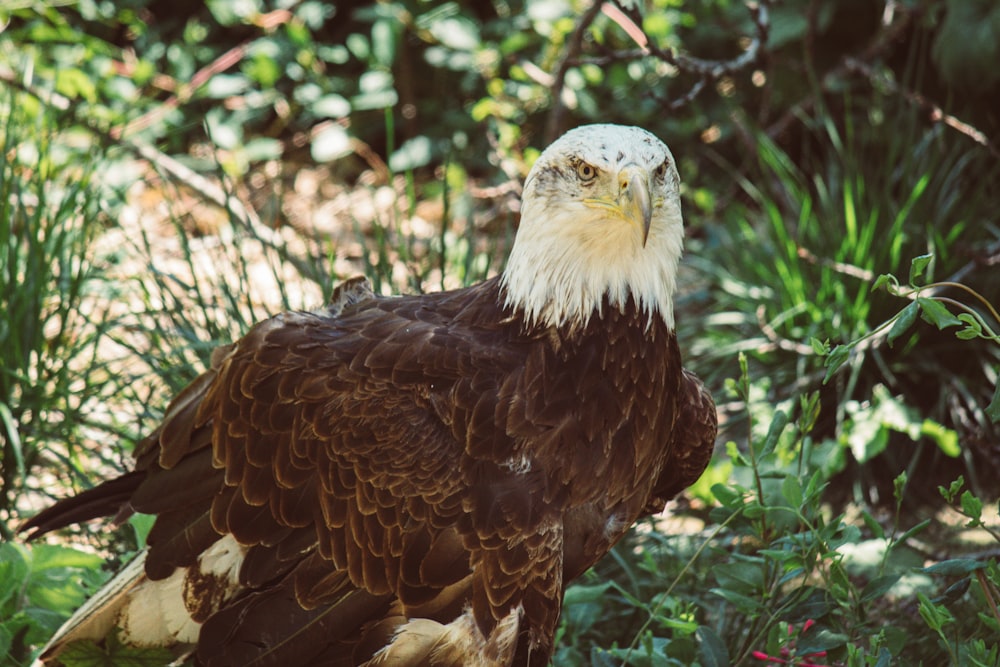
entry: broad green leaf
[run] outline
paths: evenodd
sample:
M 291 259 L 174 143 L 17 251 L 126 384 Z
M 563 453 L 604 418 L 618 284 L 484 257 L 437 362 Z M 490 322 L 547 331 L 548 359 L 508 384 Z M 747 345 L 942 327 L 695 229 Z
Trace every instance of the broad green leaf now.
M 879 522 L 865 509 L 861 507 L 861 516 L 866 526 L 876 539 L 885 539 L 884 530 Z
M 814 353 L 819 356 L 824 356 L 828 354 L 830 350 L 829 341 L 822 341 L 815 337 L 810 337 L 810 345 Z
M 237 96 L 247 92 L 250 88 L 250 84 L 246 77 L 242 74 L 217 74 L 210 79 L 201 90 L 202 94 L 210 98 L 220 99 Z
M 958 433 L 930 419 L 925 419 L 921 425 L 920 434 L 930 438 L 935 441 L 942 453 L 952 458 L 958 457 L 961 453 L 961 447 L 959 443 Z
M 716 632 L 711 628 L 707 626 L 699 626 L 695 633 L 699 648 L 699 656 L 702 667 L 727 667 L 732 663 L 725 644 Z
M 961 325 L 962 321 L 953 314 L 939 301 L 933 298 L 917 297 L 916 302 L 920 305 L 923 319 L 934 325 L 939 329 L 943 329 L 948 327 Z
M 243 150 L 246 159 L 253 162 L 260 162 L 268 160 L 280 158 L 282 153 L 282 143 L 276 139 L 265 137 L 258 137 L 250 140 L 244 145 Z
M 919 279 L 923 278 L 926 270 L 933 258 L 933 254 L 924 254 L 916 257 L 912 259 L 909 274 L 909 283 L 914 286 L 916 286 Z
M 861 593 L 860 602 L 865 603 L 872 602 L 884 596 L 896 583 L 901 578 L 901 574 L 892 574 L 880 576 L 873 579 L 865 586 Z
M 386 68 L 390 68 L 395 61 L 396 50 L 398 37 L 395 27 L 398 24 L 396 20 L 383 20 L 376 20 L 371 29 L 371 38 L 372 54 L 376 63 Z
M 580 585 L 576 584 L 569 587 L 566 591 L 564 597 L 564 605 L 568 606 L 582 603 L 599 601 L 605 598 L 608 590 L 612 587 L 612 582 L 606 582 L 596 585 Z
M 907 540 L 925 530 L 932 523 L 932 519 L 925 519 L 906 531 L 895 541 L 891 544 L 891 548 L 895 548 L 905 543 Z
M 935 604 L 924 594 L 918 591 L 917 595 L 919 602 L 918 611 L 929 627 L 936 632 L 940 633 L 943 627 L 955 621 L 954 618 L 945 606 Z
M 462 51 L 472 51 L 478 48 L 481 41 L 477 25 L 472 21 L 466 18 L 457 16 L 447 18 L 434 22 L 430 28 L 431 34 L 443 45 L 449 48 Z
M 802 486 L 799 479 L 792 475 L 787 475 L 782 482 L 782 493 L 791 508 L 797 508 L 802 505 L 803 499 Z
M 72 548 L 53 545 L 39 544 L 31 547 L 31 566 L 34 574 L 51 569 L 79 568 L 84 569 L 98 569 L 104 564 L 104 559 L 97 554 L 85 552 Z
M 796 655 L 809 657 L 808 656 L 842 647 L 847 643 L 848 639 L 847 635 L 839 633 L 826 629 L 819 629 L 813 628 L 808 631 L 799 635 L 796 647 Z
M 739 612 L 750 614 L 758 614 L 765 608 L 757 598 L 737 593 L 726 589 L 716 588 L 711 588 L 710 592 L 722 598 L 734 606 Z
M 721 564 L 713 568 L 712 572 L 719 584 L 729 591 L 737 591 L 741 593 L 750 594 L 762 591 L 764 587 L 764 573 L 762 567 L 756 563 L 738 562 Z
M 716 484 L 711 487 L 711 492 L 721 505 L 732 508 L 742 507 L 743 503 L 743 495 L 739 490 L 735 489 L 727 482 L 722 484 Z
M 0 611 L 9 598 L 24 585 L 24 581 L 29 574 L 29 565 L 27 553 L 23 546 L 10 543 L 0 543 Z
M 886 340 L 891 347 L 895 340 L 905 333 L 912 325 L 915 321 L 920 311 L 920 307 L 916 301 L 907 305 L 899 314 L 889 331 Z
M 967 489 L 961 496 L 960 500 L 963 513 L 977 524 L 981 521 L 982 515 L 983 502 L 969 491 Z

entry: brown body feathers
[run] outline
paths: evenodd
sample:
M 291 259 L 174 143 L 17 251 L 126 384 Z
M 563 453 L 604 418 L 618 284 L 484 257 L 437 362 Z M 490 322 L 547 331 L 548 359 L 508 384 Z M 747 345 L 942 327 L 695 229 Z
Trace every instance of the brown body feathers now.
M 98 515 L 156 514 L 143 560 L 115 579 L 59 633 L 42 658 L 53 660 L 67 643 L 81 638 L 100 639 L 116 626 L 129 643 L 172 646 L 202 665 L 547 665 L 566 584 L 603 556 L 637 518 L 655 510 L 698 477 L 710 458 L 716 427 L 714 405 L 696 377 L 682 369 L 671 317 L 657 311 L 652 295 L 599 293 L 586 318 L 567 317 L 564 325 L 525 314 L 512 285 L 499 277 L 472 287 L 432 295 L 379 298 L 360 279 L 343 284 L 327 310 L 282 314 L 255 326 L 241 341 L 217 351 L 211 368 L 173 400 L 160 427 L 140 444 L 135 471 L 46 510 L 25 525 L 36 534 Z M 663 230 L 654 210 L 648 242 Z

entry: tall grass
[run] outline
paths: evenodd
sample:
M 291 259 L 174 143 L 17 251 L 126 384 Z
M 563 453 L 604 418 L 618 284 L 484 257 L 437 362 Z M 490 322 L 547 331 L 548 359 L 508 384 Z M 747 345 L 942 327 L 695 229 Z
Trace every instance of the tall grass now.
M 32 647 L 53 633 L 64 615 L 84 601 L 80 581 L 100 582 L 102 557 L 67 547 L 42 545 L 30 550 L 11 541 L 19 516 L 54 496 L 65 495 L 65 487 L 92 484 L 90 465 L 114 457 L 112 448 L 92 446 L 92 430 L 105 421 L 95 405 L 118 390 L 117 382 L 97 353 L 108 329 L 106 313 L 92 297 L 102 286 L 102 267 L 94 263 L 93 243 L 101 228 L 100 197 L 90 178 L 101 156 L 85 145 L 78 149 L 58 127 L 58 120 L 31 98 L 0 90 L 0 301 L 0 538 L 0 653 L 10 665 L 28 661 Z
M 100 225 L 97 215 L 98 200 L 89 183 L 94 155 L 61 149 L 54 119 L 28 99 L 6 95 L 0 102 L 3 159 L 0 163 L 0 314 L 0 442 L 3 450 L 0 513 L 5 519 L 0 526 L 4 539 L 13 536 L 9 522 L 20 495 L 27 490 L 46 492 L 32 476 L 42 464 L 60 475 L 81 473 L 76 462 L 82 429 L 90 422 L 84 406 L 107 386 L 109 378 L 96 360 L 97 343 L 104 332 L 103 314 L 88 304 L 87 294 L 99 280 L 99 270 L 92 263 L 91 246 Z
M 757 154 L 743 169 L 729 172 L 738 184 L 737 194 L 718 211 L 719 234 L 688 258 L 711 283 L 704 297 L 708 311 L 701 335 L 692 333 L 691 355 L 715 385 L 731 373 L 732 355 L 746 351 L 757 369 L 769 379 L 771 399 L 782 400 L 811 389 L 823 389 L 823 409 L 818 428 L 825 436 L 844 435 L 857 423 L 852 409 L 869 401 L 878 386 L 898 405 L 905 420 L 918 427 L 929 419 L 942 429 L 925 429 L 914 447 L 901 429 L 890 429 L 889 439 L 903 446 L 884 448 L 876 438 L 870 451 L 854 451 L 845 465 L 867 461 L 883 451 L 904 465 L 931 471 L 944 462 L 950 474 L 963 469 L 967 477 L 976 481 L 976 469 L 988 461 L 988 443 L 1000 439 L 1000 433 L 985 413 L 1000 360 L 998 349 L 984 341 L 970 346 L 925 324 L 890 346 L 883 337 L 857 350 L 844 370 L 824 387 L 824 360 L 810 343 L 813 339 L 833 345 L 856 340 L 900 311 L 899 299 L 870 290 L 880 273 L 906 275 L 912 257 L 933 253 L 932 279 L 959 278 L 995 303 L 1000 299 L 1000 285 L 989 266 L 975 261 L 999 247 L 1000 231 L 995 216 L 1000 167 L 986 152 L 956 140 L 938 127 L 928 127 L 886 102 L 879 109 L 854 109 L 846 99 L 847 111 L 836 124 L 828 112 L 804 121 L 794 147 L 782 147 L 765 136 L 757 136 Z M 884 474 L 853 467 L 860 494 L 889 497 Z M 959 460 L 950 464 L 943 444 L 951 428 L 966 445 Z

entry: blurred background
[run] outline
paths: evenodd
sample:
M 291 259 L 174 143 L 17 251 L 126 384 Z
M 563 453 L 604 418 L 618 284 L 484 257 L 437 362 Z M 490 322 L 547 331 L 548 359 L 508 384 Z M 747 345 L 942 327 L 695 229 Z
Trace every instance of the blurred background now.
M 433 291 L 469 284 L 500 272 L 517 225 L 521 182 L 540 150 L 565 130 L 591 121 L 640 125 L 664 139 L 679 162 L 687 233 L 677 317 L 685 363 L 713 388 L 723 427 L 715 460 L 704 478 L 662 516 L 645 523 L 567 592 L 555 665 L 1000 665 L 999 612 L 1000 336 L 1000 5 L 993 0 L 705 0 L 470 2 L 427 0 L 370 3 L 279 0 L 7 0 L 0 9 L 0 591 L 0 664 L 24 665 L 75 607 L 142 544 L 149 524 L 142 516 L 119 528 L 95 523 L 27 547 L 14 536 L 19 522 L 50 502 L 128 468 L 133 444 L 155 425 L 170 397 L 205 368 L 212 349 L 281 309 L 318 307 L 341 279 L 366 273 L 381 293 Z M 122 647 L 91 647 L 78 664 L 134 664 Z

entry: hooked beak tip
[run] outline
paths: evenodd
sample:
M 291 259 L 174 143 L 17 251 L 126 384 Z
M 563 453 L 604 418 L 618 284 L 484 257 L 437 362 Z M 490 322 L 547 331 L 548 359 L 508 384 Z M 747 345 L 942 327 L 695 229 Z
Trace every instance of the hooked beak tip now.
M 649 234 L 653 209 L 650 194 L 649 177 L 647 171 L 635 165 L 627 165 L 621 171 L 619 175 L 621 210 L 642 230 L 642 247 L 646 246 Z

